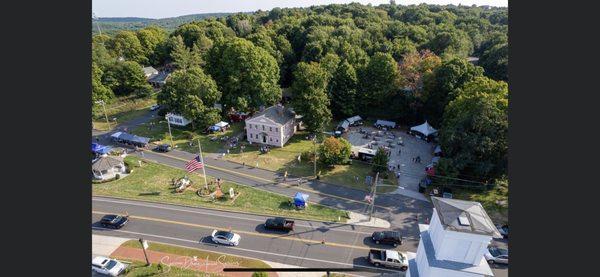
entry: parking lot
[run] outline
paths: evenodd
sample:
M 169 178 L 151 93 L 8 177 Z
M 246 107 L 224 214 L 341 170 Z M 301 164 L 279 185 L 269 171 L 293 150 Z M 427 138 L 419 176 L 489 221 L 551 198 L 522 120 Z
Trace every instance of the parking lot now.
M 378 149 L 378 147 L 384 147 L 390 150 L 390 154 L 389 165 L 391 170 L 399 174 L 400 190 L 405 190 L 418 191 L 418 185 L 420 180 L 426 175 L 425 168 L 431 161 L 433 157 L 434 143 L 429 143 L 421 139 L 399 130 L 382 130 L 372 127 L 351 127 L 344 136 L 353 146 L 357 146 L 374 149 Z M 414 161 L 415 157 L 420 157 L 420 163 Z

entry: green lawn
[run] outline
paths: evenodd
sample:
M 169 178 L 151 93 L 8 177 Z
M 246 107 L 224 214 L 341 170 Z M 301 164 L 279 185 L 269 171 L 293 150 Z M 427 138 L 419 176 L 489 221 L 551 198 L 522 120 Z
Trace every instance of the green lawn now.
M 211 261 L 219 261 L 224 263 L 233 264 L 248 268 L 271 268 L 269 265 L 260 260 L 252 259 L 231 255 L 227 255 L 223 258 L 224 254 L 208 251 L 190 248 L 151 242 L 148 249 L 154 251 L 171 254 L 191 257 L 196 256 L 202 259 L 207 259 Z M 134 240 L 129 240 L 122 244 L 121 246 L 141 249 L 140 241 Z
M 453 194 L 453 198 L 466 200 L 480 202 L 494 223 L 499 224 L 508 224 L 508 184 L 502 183 L 497 185 L 494 189 L 483 191 L 474 191 L 463 189 L 452 188 Z
M 306 210 L 296 210 L 290 203 L 293 195 L 285 196 L 229 182 L 225 182 L 222 187 L 222 191 L 227 194 L 230 188 L 241 195 L 235 201 L 225 200 L 212 200 L 208 198 L 198 196 L 195 190 L 204 186 L 203 179 L 196 173 L 189 176 L 193 183 L 192 187 L 182 193 L 176 193 L 170 188 L 171 180 L 175 178 L 179 178 L 186 175 L 186 171 L 151 162 L 143 163 L 142 167 L 138 167 L 138 158 L 129 155 L 125 161 L 134 165 L 132 174 L 118 180 L 93 185 L 93 195 L 112 196 L 158 202 L 180 204 L 199 207 L 215 208 L 234 211 L 241 211 L 260 214 L 328 221 L 337 221 L 339 216 L 344 223 L 346 219 L 346 212 L 316 204 L 310 205 Z
M 117 118 L 117 124 L 131 120 L 148 112 L 148 108 L 156 103 L 155 95 L 143 98 L 123 97 L 115 99 L 106 105 L 106 111 L 110 121 L 110 127 L 114 128 L 116 125 L 112 118 Z M 97 104 L 92 115 L 94 128 L 98 130 L 108 130 L 108 127 L 102 106 Z
M 258 167 L 283 173 L 287 170 L 290 175 L 308 177 L 313 176 L 314 167 L 313 162 L 306 160 L 302 160 L 298 161 L 298 156 L 305 152 L 313 152 L 313 145 L 312 141 L 306 139 L 307 134 L 303 132 L 299 132 L 290 139 L 283 148 L 272 148 L 267 154 L 262 154 L 258 151 L 258 147 L 247 145 L 242 154 L 238 148 L 232 150 L 230 155 L 226 155 L 225 159 L 236 162 L 255 166 L 258 160 Z M 351 165 L 338 165 L 331 169 L 323 167 L 317 164 L 317 172 L 321 171 L 321 181 L 329 183 L 367 191 L 371 189 L 364 184 L 365 176 L 372 175 L 371 166 L 360 162 L 355 162 Z M 397 184 L 394 177 L 383 181 L 384 185 L 394 185 L 394 187 L 384 186 L 378 188 L 378 192 L 384 193 L 396 190 Z M 355 176 L 359 176 L 359 182 L 356 182 Z
M 171 126 L 171 132 L 173 136 L 173 143 L 177 149 L 197 154 L 198 150 L 197 140 L 200 139 L 203 153 L 222 153 L 226 146 L 226 142 L 223 142 L 219 139 L 224 136 L 230 137 L 243 131 L 243 122 L 240 122 L 231 124 L 231 128 L 224 132 L 217 132 L 213 134 L 201 134 L 190 129 L 192 128 Z M 139 126 L 132 130 L 131 133 L 137 135 L 151 138 L 151 142 L 170 144 L 168 126 L 165 119 L 156 119 L 152 121 L 153 126 L 148 123 Z M 218 139 L 215 141 L 210 139 L 214 137 Z M 189 142 L 193 140 L 193 144 L 190 146 Z

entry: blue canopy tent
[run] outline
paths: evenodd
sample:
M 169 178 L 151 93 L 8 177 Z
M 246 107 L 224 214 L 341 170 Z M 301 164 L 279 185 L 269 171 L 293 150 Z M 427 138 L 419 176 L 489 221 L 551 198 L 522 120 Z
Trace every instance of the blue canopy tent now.
M 309 197 L 309 195 L 299 192 L 297 192 L 294 197 L 294 205 L 297 207 L 304 207 L 307 205 L 307 201 Z
M 123 132 L 117 132 L 110 136 L 115 140 L 119 142 L 131 144 L 133 144 L 137 146 L 144 147 L 147 145 L 150 139 L 145 137 L 142 137 L 130 134 Z
M 96 143 L 92 143 L 92 152 L 98 154 L 105 154 L 109 153 L 112 148 L 113 147 L 101 145 Z

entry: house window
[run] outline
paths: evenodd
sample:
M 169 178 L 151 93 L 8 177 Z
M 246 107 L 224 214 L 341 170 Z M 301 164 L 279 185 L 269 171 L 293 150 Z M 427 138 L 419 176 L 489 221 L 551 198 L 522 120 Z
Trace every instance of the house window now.
M 270 138 L 270 142 L 272 142 L 272 138 Z
M 276 128 L 275 131 L 278 132 L 279 128 Z
M 253 134 L 250 134 L 250 138 L 253 138 Z
M 272 127 L 269 127 L 269 131 L 272 132 Z
M 265 130 L 265 126 L 263 124 L 262 126 L 262 130 L 264 131 Z
M 279 142 L 278 138 L 277 140 L 276 138 L 276 142 Z

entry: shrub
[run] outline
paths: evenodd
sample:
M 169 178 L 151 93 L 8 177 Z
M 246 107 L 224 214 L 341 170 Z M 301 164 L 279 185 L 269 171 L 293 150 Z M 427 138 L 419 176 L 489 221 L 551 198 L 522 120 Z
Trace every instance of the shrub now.
M 193 132 L 189 131 L 183 131 L 183 134 L 184 138 L 190 140 L 194 139 L 195 134 Z
M 121 176 L 119 175 L 121 174 L 116 174 L 115 176 L 115 180 L 119 180 Z
M 265 272 L 254 272 L 252 275 L 252 277 L 268 277 L 268 274 Z

